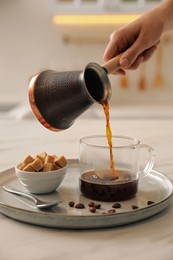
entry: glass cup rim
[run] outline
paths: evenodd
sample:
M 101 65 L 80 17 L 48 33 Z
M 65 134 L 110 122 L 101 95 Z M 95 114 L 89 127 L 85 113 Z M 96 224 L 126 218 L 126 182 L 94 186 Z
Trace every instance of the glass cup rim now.
M 112 139 L 114 138 L 119 139 L 123 139 L 130 140 L 134 142 L 133 144 L 123 145 L 115 145 L 113 142 L 112 148 L 133 148 L 140 144 L 140 141 L 136 138 L 131 137 L 122 135 L 112 135 Z M 90 147 L 101 148 L 109 148 L 109 145 L 108 144 L 104 145 L 100 145 L 92 144 L 85 142 L 85 141 L 89 139 L 100 138 L 107 138 L 105 134 L 104 136 L 103 134 L 101 135 L 91 135 L 85 136 L 81 138 L 80 139 L 80 144 L 82 144 Z

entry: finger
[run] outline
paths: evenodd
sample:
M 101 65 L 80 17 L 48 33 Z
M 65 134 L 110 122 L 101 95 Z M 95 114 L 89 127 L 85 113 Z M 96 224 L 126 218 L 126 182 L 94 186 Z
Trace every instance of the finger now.
M 128 69 L 130 70 L 134 70 L 138 68 L 139 67 L 141 63 L 148 61 L 152 56 L 157 48 L 157 45 L 155 45 L 153 46 L 142 53 L 135 61 Z
M 138 68 L 141 63 L 144 62 L 148 61 L 152 56 L 156 50 L 158 46 L 159 42 L 158 41 L 155 45 L 150 48 L 146 50 L 138 56 L 138 57 L 130 66 L 129 65 L 127 69 L 129 70 L 133 70 Z
M 127 50 L 121 58 L 120 61 L 120 65 L 122 69 L 127 69 L 131 68 L 138 59 L 138 57 L 142 57 L 140 56 L 141 52 L 137 49 L 135 49 L 135 46 L 133 46 Z
M 138 56 L 137 58 L 131 66 L 126 69 L 130 70 L 134 70 L 138 68 L 141 63 L 142 63 L 144 58 L 143 57 L 142 55 Z
M 158 45 L 157 44 L 153 46 L 145 51 L 139 56 L 138 57 L 135 61 L 128 69 L 130 70 L 134 70 L 138 68 L 142 62 L 145 62 L 150 59 L 156 50 Z
M 157 49 L 158 45 L 155 45 L 153 46 L 147 50 L 142 54 L 143 58 L 143 62 L 145 62 L 149 60 Z
M 124 34 L 120 31 L 115 31 L 111 34 L 110 39 L 110 40 L 108 44 L 103 57 L 105 61 L 107 61 L 111 59 L 117 55 L 122 52 L 122 50 L 124 43 L 123 45 L 124 40 L 122 36 Z
M 118 54 L 118 48 L 117 44 L 113 41 L 110 41 L 108 44 L 108 45 L 106 49 L 103 57 L 105 61 L 108 61 L 109 60 Z
M 148 41 L 144 42 L 142 37 L 144 36 L 139 36 L 138 38 L 130 48 L 126 50 L 124 54 L 122 56 L 120 60 L 120 64 L 123 69 L 126 69 L 132 66 L 132 64 L 134 64 L 137 59 L 137 57 L 141 55 L 144 51 L 148 49 Z
M 120 69 L 115 71 L 114 71 L 110 74 L 115 75 L 125 75 L 126 73 L 124 70 Z

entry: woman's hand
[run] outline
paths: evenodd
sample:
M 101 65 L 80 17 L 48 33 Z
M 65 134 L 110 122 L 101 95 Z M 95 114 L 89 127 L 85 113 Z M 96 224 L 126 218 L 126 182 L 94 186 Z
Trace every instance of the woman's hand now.
M 143 15 L 134 21 L 112 33 L 110 37 L 110 40 L 107 46 L 104 56 L 105 62 L 116 56 L 120 53 L 124 52 L 120 60 L 121 70 L 119 70 L 119 74 L 124 74 L 126 69 L 132 70 L 137 69 L 140 64 L 150 59 L 153 54 L 157 48 L 158 44 L 159 44 L 162 33 L 169 29 L 173 22 L 173 0 L 169 0 L 164 3 L 155 9 Z

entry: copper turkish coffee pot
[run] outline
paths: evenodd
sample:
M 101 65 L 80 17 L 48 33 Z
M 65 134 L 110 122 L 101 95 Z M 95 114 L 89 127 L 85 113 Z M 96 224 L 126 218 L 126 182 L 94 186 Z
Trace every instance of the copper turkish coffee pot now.
M 101 66 L 96 63 L 90 63 L 85 67 L 84 71 L 57 72 L 53 70 L 49 70 L 43 71 L 35 76 L 31 79 L 28 92 L 29 92 L 29 101 L 34 114 L 40 122 L 42 124 L 47 128 L 54 131 L 60 131 L 69 128 L 74 123 L 75 119 L 95 103 L 101 103 L 110 99 L 111 95 L 111 85 L 107 74 L 115 73 L 120 67 L 119 64 L 120 55 L 118 55 Z

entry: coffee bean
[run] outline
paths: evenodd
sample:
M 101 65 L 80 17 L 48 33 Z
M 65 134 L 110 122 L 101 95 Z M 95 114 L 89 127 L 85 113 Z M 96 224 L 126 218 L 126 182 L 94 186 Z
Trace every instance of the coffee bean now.
M 74 207 L 75 203 L 76 202 L 70 201 L 69 200 L 68 204 L 70 207 Z
M 121 204 L 119 203 L 114 203 L 112 206 L 112 208 L 121 208 Z
M 135 205 L 132 205 L 132 209 L 138 209 L 139 207 Z
M 76 205 L 75 203 L 75 208 L 81 209 L 85 208 L 85 205 L 82 203 L 77 203 Z
M 100 209 L 101 208 L 101 204 L 96 204 L 93 206 L 97 209 Z
M 91 207 L 95 207 L 95 203 L 92 201 L 88 203 L 88 206 Z
M 89 207 L 89 211 L 93 213 L 97 212 L 96 211 L 96 208 L 94 207 Z
M 155 203 L 154 201 L 149 201 L 148 200 L 147 205 L 151 205 Z
M 108 214 L 112 214 L 116 213 L 116 210 L 115 209 L 111 209 L 107 211 Z

